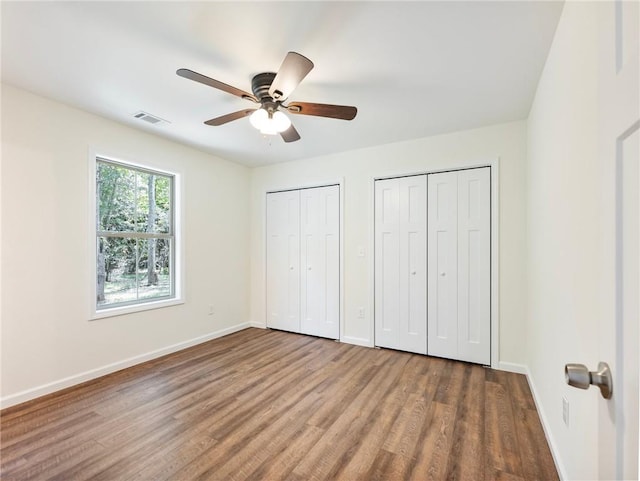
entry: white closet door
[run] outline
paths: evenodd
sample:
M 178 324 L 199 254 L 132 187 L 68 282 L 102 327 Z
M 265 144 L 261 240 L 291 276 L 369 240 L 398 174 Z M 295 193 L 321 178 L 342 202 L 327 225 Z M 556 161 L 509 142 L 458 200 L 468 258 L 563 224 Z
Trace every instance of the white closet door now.
M 266 298 L 267 312 L 267 327 L 296 332 L 300 332 L 300 192 L 296 190 L 267 194 L 267 234 L 266 251 L 267 294 Z
M 458 188 L 458 172 L 447 172 L 446 173 L 430 174 L 428 178 L 428 341 L 428 354 L 458 360 L 457 294 L 458 282 L 457 256 L 458 228 L 457 218 Z
M 490 364 L 490 168 L 482 168 L 459 171 L 458 177 L 458 358 L 466 361 L 488 365 Z
M 425 354 L 427 349 L 426 248 L 427 219 L 426 200 L 427 181 L 426 175 L 376 181 L 376 239 L 375 263 L 376 267 L 376 345 Z
M 429 279 L 428 284 L 429 301 L 428 354 L 482 364 L 490 365 L 490 168 L 480 168 L 446 173 L 430 174 L 428 184 L 429 213 L 428 242 Z
M 301 333 L 335 339 L 339 339 L 339 267 L 340 263 L 339 252 L 339 185 L 300 190 L 301 225 Z
M 404 295 L 404 299 L 401 303 L 400 330 L 400 349 L 423 354 L 427 354 L 427 179 L 426 175 L 400 178 L 400 240 L 401 244 L 400 255 L 400 290 Z
M 386 179 L 375 182 L 375 235 L 374 239 L 375 245 L 375 342 L 377 346 L 397 349 L 399 344 L 400 293 L 399 289 L 400 281 L 400 264 L 399 260 L 400 238 L 400 196 L 399 179 Z

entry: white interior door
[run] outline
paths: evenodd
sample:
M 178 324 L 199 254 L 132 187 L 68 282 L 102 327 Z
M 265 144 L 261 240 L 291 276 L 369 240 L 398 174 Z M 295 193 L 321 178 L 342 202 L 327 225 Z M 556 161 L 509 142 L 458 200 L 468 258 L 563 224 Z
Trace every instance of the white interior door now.
M 458 235 L 458 172 L 446 172 L 428 175 L 428 351 L 429 355 L 454 359 L 458 359 L 458 303 L 457 299 L 458 281 L 458 261 L 457 257 Z
M 400 200 L 399 179 L 391 179 L 379 180 L 375 182 L 375 218 L 374 223 L 375 263 L 375 314 L 375 344 L 381 347 L 396 348 L 399 344 L 400 292 L 399 288 L 400 278 L 399 252 L 400 248 L 400 225 L 399 218 Z
M 599 412 L 599 479 L 638 479 L 638 431 L 639 364 L 638 353 L 640 345 L 638 301 L 640 297 L 640 237 L 638 233 L 640 212 L 638 193 L 640 186 L 639 170 L 640 128 L 640 48 L 640 3 L 631 1 L 623 2 L 603 2 L 598 5 L 599 37 L 599 151 L 604 170 L 603 178 L 610 180 L 603 184 L 604 205 L 608 208 L 604 218 L 610 221 L 612 235 L 605 237 L 614 239 L 608 250 L 616 254 L 604 257 L 603 272 L 614 272 L 615 282 L 609 277 L 603 289 L 614 283 L 614 302 L 606 302 L 601 318 L 598 336 L 600 343 L 600 359 L 610 365 L 613 375 L 613 395 L 610 400 L 600 399 Z
M 620 161 L 622 215 L 619 235 L 621 243 L 621 262 L 619 266 L 619 287 L 622 298 L 619 314 L 622 335 L 620 341 L 618 358 L 621 362 L 616 366 L 620 380 L 620 398 L 618 402 L 620 415 L 619 436 L 622 447 L 622 459 L 619 463 L 622 474 L 621 479 L 638 479 L 638 438 L 639 374 L 638 340 L 640 335 L 638 327 L 640 321 L 639 310 L 640 288 L 639 276 L 640 268 L 640 240 L 639 231 L 640 205 L 639 201 L 640 175 L 638 153 L 640 149 L 640 131 L 636 129 L 623 143 Z
M 296 190 L 267 194 L 267 206 L 266 273 L 266 289 L 267 327 L 279 329 L 300 333 L 300 192 Z
M 488 365 L 490 364 L 490 276 L 490 167 L 433 174 L 428 175 L 428 271 L 429 314 L 428 319 L 428 354 L 443 357 Z
M 426 354 L 427 347 L 426 246 L 427 213 L 426 204 L 427 186 L 426 175 L 399 178 L 376 181 L 375 204 L 375 335 L 376 345 L 411 352 Z
M 399 178 L 400 194 L 400 282 L 399 287 L 402 297 L 400 303 L 399 344 L 398 349 L 423 354 L 427 354 L 427 237 L 427 179 L 426 175 Z
M 339 268 L 340 264 L 339 251 L 340 218 L 339 211 L 339 185 L 300 190 L 301 225 L 301 333 L 335 339 L 339 339 Z
M 490 168 L 482 168 L 458 171 L 458 349 L 459 359 L 486 365 L 490 365 L 490 278 Z

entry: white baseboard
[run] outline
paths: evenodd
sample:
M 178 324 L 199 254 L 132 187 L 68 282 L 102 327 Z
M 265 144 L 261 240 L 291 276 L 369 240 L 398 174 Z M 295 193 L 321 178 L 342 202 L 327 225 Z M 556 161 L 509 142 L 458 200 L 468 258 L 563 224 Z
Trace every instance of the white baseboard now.
M 374 347 L 374 346 L 371 340 L 363 338 L 360 338 L 348 336 L 343 336 L 340 340 L 340 342 L 366 347 Z
M 0 409 L 15 405 L 85 382 L 123 369 L 199 344 L 248 328 L 252 324 L 247 322 L 223 329 L 185 341 L 139 355 L 71 376 L 0 398 Z
M 504 371 L 528 375 L 528 369 L 526 365 L 514 363 L 500 361 L 498 364 L 498 369 Z
M 260 328 L 265 329 L 267 328 L 266 323 L 260 322 L 250 321 L 249 324 L 250 327 Z
M 528 382 L 536 407 L 547 441 L 549 445 L 560 480 L 564 480 L 568 479 L 564 465 L 559 456 L 559 451 L 555 439 L 551 433 L 545 412 L 539 400 L 538 392 L 535 386 L 535 382 L 528 367 L 525 365 L 525 372 Z

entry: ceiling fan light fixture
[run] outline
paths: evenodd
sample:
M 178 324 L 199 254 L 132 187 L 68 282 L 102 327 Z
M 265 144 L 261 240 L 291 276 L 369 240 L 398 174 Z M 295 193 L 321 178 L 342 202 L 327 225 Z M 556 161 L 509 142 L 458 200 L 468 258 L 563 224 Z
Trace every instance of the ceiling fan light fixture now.
M 266 110 L 260 108 L 251 115 L 249 119 L 252 126 L 259 130 L 261 129 L 265 121 L 268 120 L 268 114 Z
M 275 111 L 272 117 L 273 124 L 275 128 L 278 133 L 282 132 L 288 129 L 291 125 L 291 121 L 284 113 L 280 111 Z
M 263 108 L 262 108 L 255 111 L 250 117 L 251 124 L 263 134 L 266 135 L 275 135 L 286 130 L 290 127 L 291 123 L 290 119 L 283 113 L 279 111 L 273 112 L 269 112 Z

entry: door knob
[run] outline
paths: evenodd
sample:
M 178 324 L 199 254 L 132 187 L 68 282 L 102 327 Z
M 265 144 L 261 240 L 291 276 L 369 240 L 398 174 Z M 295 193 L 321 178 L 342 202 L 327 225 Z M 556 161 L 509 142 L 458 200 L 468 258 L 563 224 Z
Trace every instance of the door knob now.
M 602 396 L 606 399 L 610 399 L 612 395 L 613 383 L 611 371 L 607 363 L 601 361 L 598 365 L 598 371 L 592 371 L 591 373 L 585 365 L 572 363 L 565 365 L 565 378 L 568 385 L 582 389 L 587 389 L 592 385 L 598 386 Z

